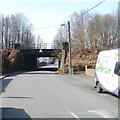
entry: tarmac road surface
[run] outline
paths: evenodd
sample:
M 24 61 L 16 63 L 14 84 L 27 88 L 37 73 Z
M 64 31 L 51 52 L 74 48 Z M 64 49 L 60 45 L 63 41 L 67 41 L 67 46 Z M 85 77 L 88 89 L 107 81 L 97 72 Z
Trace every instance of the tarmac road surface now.
M 83 75 L 62 75 L 54 74 L 54 72 L 48 71 L 29 71 L 31 72 L 26 72 L 15 76 L 7 77 L 1 81 L 0 82 L 2 83 L 0 83 L 2 87 L 1 92 L 1 102 L 2 100 L 0 112 L 3 109 L 3 113 L 1 117 L 6 118 L 60 118 L 73 118 L 77 119 L 86 118 L 118 118 L 118 98 L 108 93 L 100 93 L 102 94 L 97 93 L 95 89 L 94 88 L 94 81 L 93 83 L 94 78 Z

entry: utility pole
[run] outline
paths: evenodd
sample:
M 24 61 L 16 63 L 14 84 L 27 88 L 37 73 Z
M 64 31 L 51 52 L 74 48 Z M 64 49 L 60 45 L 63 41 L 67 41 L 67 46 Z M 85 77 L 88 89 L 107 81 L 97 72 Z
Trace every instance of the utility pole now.
M 71 49 L 71 36 L 70 25 L 70 21 L 68 21 L 68 26 L 69 38 L 69 74 L 73 74 L 72 62 Z

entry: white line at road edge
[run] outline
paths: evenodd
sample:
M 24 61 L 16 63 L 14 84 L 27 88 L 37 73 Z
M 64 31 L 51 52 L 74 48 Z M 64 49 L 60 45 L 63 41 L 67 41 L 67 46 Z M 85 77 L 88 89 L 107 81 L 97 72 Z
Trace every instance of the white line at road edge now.
M 77 116 L 77 115 L 72 112 L 63 104 L 64 108 L 75 118 L 79 120 L 81 119 Z
M 92 113 L 93 113 L 102 117 L 103 118 L 116 118 L 114 117 L 105 110 L 92 110 L 87 112 Z

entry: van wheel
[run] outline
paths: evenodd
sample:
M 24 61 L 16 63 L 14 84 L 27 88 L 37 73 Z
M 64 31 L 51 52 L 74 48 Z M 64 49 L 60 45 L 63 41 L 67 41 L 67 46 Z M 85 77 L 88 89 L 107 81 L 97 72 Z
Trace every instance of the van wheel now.
M 99 94 L 100 93 L 102 92 L 102 89 L 99 82 L 98 82 L 96 86 L 96 90 Z

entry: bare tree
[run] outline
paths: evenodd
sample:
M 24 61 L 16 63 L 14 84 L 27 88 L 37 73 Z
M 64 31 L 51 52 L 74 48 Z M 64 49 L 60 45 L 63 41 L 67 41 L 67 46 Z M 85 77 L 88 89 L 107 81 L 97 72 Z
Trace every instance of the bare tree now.
M 41 37 L 39 35 L 36 40 L 36 47 L 37 49 L 41 49 L 43 44 L 43 41 Z
M 1 42 L 0 40 L 1 44 L 0 42 L 1 45 L 1 49 L 3 49 L 3 45 L 4 37 L 3 38 L 4 34 L 4 15 L 0 15 L 0 36 Z
M 75 47 L 82 49 L 89 48 L 115 48 L 117 47 L 119 43 L 118 38 L 118 13 L 114 15 L 115 14 L 108 14 L 104 15 L 98 14 L 88 14 L 90 13 L 82 14 L 86 12 L 84 11 L 83 11 L 79 13 L 75 12 L 71 15 L 71 32 L 72 42 L 72 46 Z M 54 40 L 54 42 L 58 43 L 62 43 L 65 40 L 67 40 L 67 36 L 66 38 L 68 32 L 64 32 L 64 29 L 60 28 Z
M 116 41 L 117 37 L 117 25 L 116 18 L 112 15 L 109 14 L 105 15 L 100 15 L 96 14 L 96 16 L 95 14 L 89 23 L 88 30 L 88 34 L 90 42 L 90 46 L 93 48 L 107 48 L 112 47 L 116 44 L 117 40 Z
M 96 47 L 101 46 L 101 43 L 103 39 L 103 36 L 101 26 L 102 25 L 101 20 L 101 16 L 97 14 L 96 15 L 95 14 L 89 22 L 88 29 L 88 35 L 90 44 L 90 48 L 98 48 Z
M 60 27 L 57 34 L 54 38 L 54 48 L 61 48 L 62 46 L 62 42 L 68 41 L 68 34 L 67 25 L 65 23 L 64 27 Z
M 71 16 L 71 19 L 75 19 L 71 21 L 72 25 L 71 23 L 72 37 L 72 41 L 74 48 L 75 46 L 80 48 L 83 49 L 87 47 L 88 43 L 87 38 L 88 40 L 87 33 L 87 28 L 90 15 L 88 14 L 84 15 L 82 14 L 86 11 L 83 11 L 79 13 L 76 12 L 72 14 L 74 15 Z
M 23 14 L 14 14 L 16 15 L 6 16 L 7 17 L 2 16 L 0 20 L 1 26 L 0 33 L 2 41 L 2 46 L 6 49 L 13 49 L 15 44 L 18 43 L 20 44 L 22 48 L 31 48 L 35 46 L 35 37 L 32 32 L 32 25 L 28 20 Z

